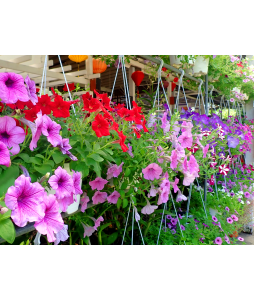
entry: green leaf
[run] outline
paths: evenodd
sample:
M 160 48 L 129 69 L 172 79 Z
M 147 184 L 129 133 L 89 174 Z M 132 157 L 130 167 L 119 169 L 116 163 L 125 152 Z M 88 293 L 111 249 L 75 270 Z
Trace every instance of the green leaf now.
M 14 185 L 14 181 L 16 180 L 19 175 L 19 170 L 18 166 L 13 165 L 2 172 L 0 179 L 0 197 L 4 194 L 5 194 L 7 190 L 10 186 Z
M 125 198 L 125 191 L 124 190 L 120 190 L 119 192 L 121 196 L 121 198 Z
M 128 204 L 129 203 L 127 199 L 125 197 L 123 200 L 123 208 L 125 208 Z
M 98 151 L 100 148 L 100 144 L 99 143 L 95 143 L 94 146 L 94 152 L 98 152 Z
M 102 162 L 104 159 L 97 154 L 92 154 L 91 153 L 90 158 L 92 158 L 96 161 L 98 162 Z
M 94 167 L 94 171 L 95 171 L 98 177 L 101 177 L 101 168 L 98 162 L 95 162 L 93 166 Z
M 1 221 L 0 222 L 0 236 L 9 243 L 12 244 L 14 242 L 16 234 L 14 225 L 13 225 L 12 221 L 9 218 Z
M 120 197 L 117 202 L 117 208 L 119 209 L 122 203 L 122 199 Z
M 108 148 L 104 150 L 106 151 L 111 155 L 113 155 L 113 151 L 111 149 Z
M 35 157 L 41 158 L 44 159 L 44 156 L 40 154 L 36 154 Z
M 115 162 L 114 158 L 107 153 L 101 150 L 97 151 L 97 153 L 103 156 L 110 161 L 111 161 Z
M 109 236 L 108 236 L 107 240 L 107 244 L 109 245 L 113 244 L 116 240 L 118 236 L 118 231 L 115 232 Z
M 125 190 L 126 189 L 128 185 L 128 181 L 126 180 L 122 183 L 121 188 L 123 190 Z
M 56 153 L 55 151 L 52 155 L 53 158 L 56 164 L 58 164 L 62 162 L 66 157 L 63 153 L 62 155 L 62 152 L 58 151 Z
M 47 163 L 48 164 L 44 164 L 40 166 L 34 166 L 34 169 L 40 173 L 44 175 L 49 172 L 51 175 L 52 173 L 52 167 L 51 165 Z
M 33 163 L 39 165 L 43 164 L 42 163 L 42 162 L 39 158 L 35 157 L 30 157 L 30 161 L 28 162 Z
M 29 163 L 30 162 L 30 158 L 28 154 L 24 153 L 21 153 L 16 156 L 19 157 L 23 159 L 26 163 Z
M 10 218 L 11 214 L 11 210 L 8 210 L 5 214 L 1 215 L 3 214 L 0 214 L 0 221 Z M 2 207 L 6 207 L 6 206 L 5 202 L 1 201 L 0 200 L 0 204 Z
M 124 174 L 127 178 L 130 174 L 131 172 L 131 169 L 129 168 L 127 168 L 124 173 Z

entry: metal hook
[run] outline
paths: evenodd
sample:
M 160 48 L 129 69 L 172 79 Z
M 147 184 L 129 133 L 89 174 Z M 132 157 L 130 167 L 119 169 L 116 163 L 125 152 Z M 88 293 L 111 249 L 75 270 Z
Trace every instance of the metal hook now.
M 159 57 L 158 59 L 161 61 L 158 71 L 158 77 L 161 78 L 161 74 L 163 65 L 164 65 L 164 61 Z
M 179 79 L 179 84 L 181 84 L 185 73 L 183 69 L 178 69 L 181 71 L 181 75 Z
M 198 92 L 201 92 L 201 86 L 202 88 L 203 81 L 204 80 L 200 79 L 199 78 L 200 84 L 198 88 Z

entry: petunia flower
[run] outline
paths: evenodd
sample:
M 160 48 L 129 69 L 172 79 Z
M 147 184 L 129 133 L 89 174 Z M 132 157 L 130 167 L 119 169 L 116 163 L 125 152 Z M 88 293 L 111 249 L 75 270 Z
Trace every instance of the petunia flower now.
M 38 97 L 36 93 L 36 87 L 35 82 L 30 79 L 28 75 L 27 76 L 25 79 L 25 82 L 27 86 L 28 87 L 26 87 L 29 98 L 33 105 L 37 105 L 36 104 L 38 101 Z
M 233 219 L 229 217 L 228 219 L 227 217 L 227 221 L 230 225 L 231 224 L 233 223 Z
M 128 148 L 129 148 L 127 152 L 133 159 L 134 155 L 132 152 L 132 147 L 130 143 L 128 143 Z
M 179 190 L 177 195 L 176 202 L 181 202 L 182 200 L 186 201 L 187 199 L 187 197 L 180 192 L 182 191 Z
M 149 201 L 146 199 L 147 203 L 147 205 L 142 208 L 141 211 L 142 214 L 146 214 L 149 215 L 153 213 L 156 208 L 157 210 L 158 206 L 154 205 L 151 205 Z
M 219 173 L 225 175 L 227 175 L 230 169 L 224 164 L 223 163 L 220 167 L 219 165 Z
M 51 112 L 51 106 L 52 104 L 51 99 L 47 94 L 45 95 L 40 96 L 42 97 L 38 97 L 38 103 L 36 105 L 41 111 L 43 116 L 44 114 L 49 115 Z
M 231 217 L 233 220 L 234 221 L 238 221 L 238 217 L 235 215 L 231 215 Z
M 37 119 L 37 115 L 40 110 L 40 108 L 36 106 L 35 106 L 31 109 L 25 110 L 23 111 L 25 115 L 25 118 L 30 121 L 33 122 Z
M 192 183 L 193 183 L 196 177 L 194 176 L 196 175 L 194 175 L 189 172 L 185 172 L 184 175 L 183 185 L 188 186 Z
M 107 197 L 108 202 L 114 204 L 116 204 L 120 196 L 120 193 L 116 191 L 115 190 L 112 194 Z
M 184 231 L 185 229 L 186 228 L 182 225 L 180 225 L 181 230 Z
M 101 215 L 96 221 L 94 218 L 95 223 L 93 228 L 96 230 L 97 230 L 97 229 L 100 225 L 100 223 L 104 221 L 103 217 Z
M 122 167 L 124 163 L 123 161 L 119 166 L 116 164 L 110 166 L 107 171 L 107 179 L 111 179 L 112 177 L 116 177 L 115 178 L 119 176 L 122 171 Z
M 51 109 L 53 112 L 53 116 L 57 118 L 66 118 L 70 116 L 70 106 L 75 103 L 79 102 L 79 100 L 68 101 L 64 101 L 62 97 L 61 96 L 57 94 L 55 98 L 54 97 L 54 102 L 51 102 Z
M 89 197 L 88 197 L 86 192 L 85 191 L 80 201 L 81 205 L 81 212 L 82 212 L 84 213 L 87 208 L 87 205 L 90 200 Z
M 193 139 L 192 134 L 190 132 L 186 131 L 182 133 L 183 134 L 179 136 L 178 140 L 181 144 L 181 145 L 183 148 L 192 147 Z
M 93 204 L 103 203 L 105 202 L 107 197 L 107 193 L 105 192 L 103 192 L 97 191 L 92 198 Z
M 50 194 L 48 197 L 46 192 L 42 197 L 43 201 L 41 205 L 42 205 L 43 209 L 45 215 L 44 215 L 43 219 L 39 220 L 40 221 L 35 222 L 34 226 L 38 232 L 42 234 L 47 235 L 48 242 L 54 242 L 56 239 L 54 233 L 56 234 L 58 232 L 63 229 L 64 223 L 60 213 L 59 212 L 59 206 L 57 201 L 54 195 Z
M 97 137 L 108 136 L 110 136 L 109 128 L 109 124 L 108 122 L 102 115 L 98 114 L 97 114 L 93 122 L 92 123 L 92 129 L 94 130 Z
M 171 218 L 171 221 L 172 225 L 175 225 L 173 226 L 177 225 L 177 218 Z
M 11 163 L 10 157 L 10 153 L 7 147 L 4 143 L 0 141 L 0 165 L 3 165 L 7 167 L 10 167 Z
M 133 207 L 134 211 L 134 216 L 137 223 L 140 219 L 140 216 L 138 212 L 136 207 L 135 206 Z
M 60 166 L 55 170 L 54 175 L 53 175 L 49 178 L 48 183 L 50 184 L 51 188 L 55 190 L 56 191 L 56 195 L 55 193 L 57 200 L 62 199 L 65 197 L 70 197 L 70 196 L 74 191 L 73 180 L 71 176 L 71 175 L 68 174 L 66 170 L 62 169 Z
M 163 189 L 159 191 L 159 196 L 157 204 L 160 205 L 160 204 L 165 203 L 167 202 L 169 198 L 169 194 L 170 192 L 169 188 L 165 187 Z
M 62 212 L 66 212 L 69 206 L 74 203 L 74 193 L 71 193 L 71 194 L 62 198 L 57 198 L 57 199 L 59 206 L 59 207 Z
M 25 102 L 29 101 L 29 97 L 26 88 L 24 84 L 24 80 L 22 76 L 18 74 L 14 73 L 0 73 L 0 98 L 3 104 L 4 103 L 9 104 L 13 104 L 15 103 L 19 100 L 23 102 Z
M 77 195 L 81 195 L 83 192 L 80 186 L 81 180 L 81 174 L 82 176 L 81 172 L 76 172 L 73 170 L 72 169 L 73 175 L 72 175 L 74 190 L 74 194 Z
M 61 143 L 62 142 L 62 138 L 60 135 L 61 125 L 56 123 L 56 122 L 51 120 L 47 115 L 44 115 L 43 118 L 42 133 L 43 135 L 47 137 L 48 142 L 49 142 L 55 147 Z
M 67 89 L 67 85 L 65 83 L 63 90 L 63 91 L 68 92 L 68 89 L 69 87 L 69 91 L 71 91 L 75 89 L 76 88 L 74 83 L 70 83 L 69 85 L 68 83 L 68 87 Z
M 232 136 L 228 136 L 227 139 L 228 143 L 228 147 L 231 148 L 236 148 L 239 143 L 239 139 Z
M 103 189 L 106 183 L 108 183 L 108 181 L 102 178 L 98 177 L 94 180 L 89 182 L 90 187 L 91 185 L 92 190 L 96 190 L 95 189 L 99 190 L 99 191 Z
M 142 169 L 142 173 L 144 174 L 144 178 L 148 180 L 152 180 L 153 181 L 155 179 L 159 179 L 162 172 L 162 171 L 161 167 L 157 164 L 155 163 L 151 163 L 153 164 L 149 164 L 145 169 Z
M 203 158 L 206 158 L 207 153 L 209 148 L 209 144 L 207 144 L 203 149 Z
M 219 237 L 218 236 L 215 240 L 215 244 L 220 245 L 222 244 L 222 239 Z
M 212 220 L 215 222 L 219 221 L 218 220 L 215 216 L 212 216 Z
M 230 209 L 227 207 L 225 207 L 225 210 L 229 212 Z
M 86 225 L 82 223 L 82 224 L 84 228 L 84 239 L 86 236 L 90 237 L 95 231 L 94 227 L 88 226 L 86 226 Z
M 64 224 L 63 228 L 58 232 L 55 235 L 56 240 L 54 241 L 54 245 L 58 245 L 60 242 L 61 241 L 65 241 L 69 238 L 68 231 L 68 225 Z
M 179 179 L 176 177 L 175 176 L 175 181 L 170 183 L 172 184 L 173 187 L 174 191 L 175 194 L 178 190 L 179 192 L 179 189 L 177 185 L 179 183 Z
M 5 203 L 8 208 L 12 210 L 11 217 L 13 221 L 16 225 L 20 227 L 24 227 L 27 223 L 27 222 L 31 222 L 38 221 L 44 217 L 44 212 L 42 206 L 42 200 L 44 189 L 38 182 L 31 183 L 31 178 L 20 175 L 15 181 L 15 185 L 8 188 L 7 192 L 5 196 Z
M 14 119 L 8 116 L 3 116 L 5 117 L 0 117 L 0 142 L 4 143 L 7 147 L 12 155 L 15 155 L 19 153 L 20 149 L 20 148 L 19 144 L 23 142 L 25 138 L 25 133 L 24 129 L 18 126 L 16 126 L 16 123 Z
M 244 241 L 244 238 L 240 237 L 238 237 L 239 242 L 240 241 Z

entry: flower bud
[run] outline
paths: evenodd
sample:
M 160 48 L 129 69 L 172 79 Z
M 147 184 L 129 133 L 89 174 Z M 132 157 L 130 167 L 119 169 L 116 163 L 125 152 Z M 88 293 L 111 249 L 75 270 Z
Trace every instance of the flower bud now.
M 0 214 L 2 214 L 2 215 L 6 213 L 8 210 L 8 208 L 4 207 L 3 206 L 0 210 Z

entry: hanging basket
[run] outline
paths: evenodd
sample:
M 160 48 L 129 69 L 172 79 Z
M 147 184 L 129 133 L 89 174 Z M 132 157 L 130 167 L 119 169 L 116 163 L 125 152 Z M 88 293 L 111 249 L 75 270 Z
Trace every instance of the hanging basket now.
M 77 63 L 80 63 L 88 59 L 88 55 L 69 55 L 68 58 L 73 61 Z
M 181 60 L 180 62 L 181 58 L 182 57 L 177 57 L 177 55 L 170 55 L 170 65 L 171 65 L 176 68 L 180 68 L 182 65 Z
M 93 72 L 94 74 L 101 73 L 105 72 L 107 68 L 107 64 L 103 61 L 100 59 L 93 59 Z
M 208 72 L 209 58 L 206 58 L 206 59 L 202 56 L 198 56 L 195 61 L 194 65 L 193 66 L 193 70 L 194 76 L 197 76 L 206 75 Z

